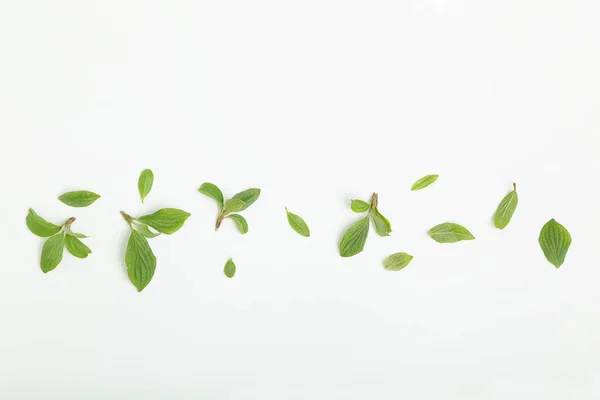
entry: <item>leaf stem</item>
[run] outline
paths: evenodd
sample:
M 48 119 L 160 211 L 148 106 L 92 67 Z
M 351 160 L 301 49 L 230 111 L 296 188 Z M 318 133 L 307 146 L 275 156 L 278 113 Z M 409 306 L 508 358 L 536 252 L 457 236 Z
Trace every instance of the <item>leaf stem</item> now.
M 370 202 L 369 211 L 370 211 L 377 208 L 378 206 L 378 194 L 374 192 L 372 195 Z
M 215 231 L 216 231 L 220 228 L 221 224 L 226 216 L 226 214 L 222 211 L 221 211 L 216 221 L 215 227 Z
M 127 214 L 123 211 L 120 212 L 123 217 L 130 227 L 132 229 L 133 229 L 132 224 L 135 219 L 129 215 Z
M 515 192 L 517 190 L 516 183 L 513 182 L 513 187 Z
M 63 225 L 66 229 L 69 229 L 72 224 L 76 219 L 75 217 L 72 217 L 68 219 Z

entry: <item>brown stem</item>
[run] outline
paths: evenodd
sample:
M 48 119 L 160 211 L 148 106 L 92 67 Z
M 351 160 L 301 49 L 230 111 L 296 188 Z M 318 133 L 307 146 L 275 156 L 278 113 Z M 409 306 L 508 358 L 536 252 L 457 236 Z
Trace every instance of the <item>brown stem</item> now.
M 370 202 L 370 206 L 369 208 L 370 210 L 375 209 L 378 207 L 378 194 L 374 192 L 372 195 Z
M 131 226 L 134 220 L 134 218 L 130 216 L 123 211 L 120 212 L 123 217 L 127 223 Z
M 221 224 L 225 217 L 224 213 L 222 212 L 221 212 L 218 217 L 216 221 L 215 227 L 215 231 L 216 231 L 220 228 Z
M 76 219 L 75 217 L 72 217 L 68 219 L 63 225 L 64 227 L 69 228 Z
M 517 190 L 516 185 L 517 184 L 513 182 L 513 187 L 515 192 Z

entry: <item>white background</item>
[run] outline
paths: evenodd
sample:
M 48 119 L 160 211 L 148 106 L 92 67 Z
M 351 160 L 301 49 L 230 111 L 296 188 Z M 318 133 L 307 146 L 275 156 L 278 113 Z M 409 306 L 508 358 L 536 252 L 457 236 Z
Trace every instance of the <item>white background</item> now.
M 600 4 L 596 1 L 304 1 L 4 1 L 0 4 L 0 251 L 0 399 L 600 399 L 600 268 L 598 264 L 600 83 Z M 153 281 L 140 295 L 128 281 L 123 261 L 128 229 L 118 211 L 141 215 L 165 206 L 180 207 L 193 215 L 179 232 L 150 241 L 159 262 Z M 75 215 L 74 228 L 89 235 L 93 255 L 82 261 L 67 254 L 57 269 L 44 275 L 38 265 L 43 240 L 30 233 L 23 222 L 29 206 L 55 224 Z M 363 254 L 342 260 L 336 247 L 343 232 L 358 217 L 349 210 L 350 198 L 368 199 L 373 190 L 380 194 L 380 211 L 391 220 L 394 231 L 391 238 L 369 237 Z M 248 187 L 262 188 L 261 199 L 245 212 L 250 232 L 242 237 L 230 220 L 215 234 L 216 204 L 196 191 L 203 181 L 215 182 L 229 196 Z M 558 271 L 546 261 L 537 243 L 540 228 L 553 217 L 569 229 L 574 240 L 565 263 Z M 426 236 L 429 227 L 448 220 L 466 225 L 477 237 L 476 241 L 441 246 Z M 490 217 L 515 180 L 521 201 L 511 224 L 502 232 L 493 228 Z M 62 192 L 87 188 L 103 195 L 91 208 L 72 209 L 55 200 Z M 396 273 L 383 270 L 381 260 L 399 250 L 416 256 L 408 268 Z M 143 168 L 152 168 L 157 178 L 145 205 L 138 200 L 137 177 Z M 304 217 L 313 233 L 309 240 L 299 236 L 288 227 L 283 206 Z M 422 192 L 409 192 L 413 181 L 429 172 L 441 174 L 437 183 Z M 234 279 L 224 278 L 222 265 L 232 256 L 239 269 Z

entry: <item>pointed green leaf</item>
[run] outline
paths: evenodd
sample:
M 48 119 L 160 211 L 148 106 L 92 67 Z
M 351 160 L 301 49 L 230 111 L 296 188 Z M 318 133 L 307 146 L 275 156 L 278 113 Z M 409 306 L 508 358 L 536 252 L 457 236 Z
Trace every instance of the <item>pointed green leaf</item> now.
M 439 175 L 426 175 L 418 180 L 412 185 L 411 190 L 412 191 L 420 190 L 425 188 L 432 184 L 438 179 Z
M 135 221 L 133 225 L 133 229 L 134 229 L 140 233 L 145 237 L 149 239 L 154 238 L 160 235 L 161 234 L 156 232 L 156 233 L 151 231 L 148 226 L 142 223 L 136 222 Z
M 218 204 L 220 209 L 222 209 L 224 205 L 224 197 L 220 189 L 215 185 L 209 182 L 204 182 L 198 190 L 198 191 L 203 194 L 214 199 Z
M 377 234 L 382 237 L 391 235 L 392 230 L 391 225 L 388 219 L 383 216 L 378 210 L 377 208 L 374 208 L 370 214 L 373 224 Z
M 93 251 L 87 246 L 79 239 L 74 235 L 67 234 L 65 237 L 65 244 L 68 251 L 74 256 L 78 258 L 84 259 Z
M 236 266 L 232 259 L 230 258 L 226 263 L 224 269 L 224 273 L 228 278 L 232 278 L 235 275 L 236 271 Z
M 230 214 L 225 218 L 229 218 L 235 221 L 237 225 L 239 230 L 242 234 L 246 234 L 248 231 L 248 226 L 247 222 L 245 218 L 238 214 Z
M 516 189 L 516 184 L 513 184 L 514 190 L 509 193 L 503 198 L 498 206 L 494 215 L 494 223 L 495 227 L 499 229 L 503 229 L 507 226 L 511 219 L 515 211 L 518 204 L 518 195 Z
M 65 204 L 74 207 L 85 207 L 89 206 L 99 199 L 101 195 L 88 191 L 74 191 L 63 194 L 58 199 Z
M 368 211 L 370 206 L 367 202 L 360 200 L 352 200 L 351 203 L 351 210 L 357 213 L 362 213 Z
M 247 206 L 243 201 L 238 199 L 233 198 L 226 201 L 225 200 L 224 208 L 224 212 L 227 213 L 234 212 L 238 212 L 243 210 L 247 208 Z
M 389 271 L 398 271 L 406 267 L 412 260 L 414 257 L 406 253 L 401 252 L 397 253 L 391 255 L 384 260 L 383 264 L 385 269 Z
M 138 180 L 138 190 L 141 198 L 142 204 L 150 192 L 152 188 L 154 180 L 154 174 L 150 169 L 146 169 L 142 171 Z
M 558 268 L 564 263 L 565 257 L 571 244 L 571 236 L 566 228 L 553 219 L 552 219 L 545 224 L 540 233 L 539 240 L 540 245 L 548 261 L 557 268 Z
M 442 223 L 432 228 L 429 232 L 429 236 L 437 242 L 440 243 L 453 243 L 465 240 L 474 240 L 475 238 L 468 229 L 460 225 L 453 223 Z
M 351 257 L 363 251 L 366 240 L 369 230 L 369 216 L 362 218 L 349 228 L 344 235 L 340 243 L 340 255 L 343 257 Z
M 256 188 L 252 188 L 241 192 L 233 196 L 233 199 L 237 199 L 242 201 L 245 203 L 245 207 L 242 209 L 237 211 L 241 211 L 246 209 L 251 205 L 259 198 L 261 191 L 261 190 Z
M 125 261 L 129 278 L 136 288 L 140 292 L 149 284 L 154 274 L 156 267 L 156 259 L 149 245 L 147 240 L 143 235 L 132 229 L 128 244 L 125 257 Z
M 41 259 L 41 263 L 40 263 L 42 271 L 46 273 L 54 269 L 58 266 L 61 261 L 63 257 L 64 245 L 64 233 L 60 233 L 49 238 L 44 244 L 42 250 Z
M 49 237 L 54 235 L 58 233 L 61 229 L 61 227 L 51 223 L 47 221 L 38 215 L 34 210 L 30 208 L 28 214 L 26 218 L 26 224 L 30 231 L 34 234 L 41 237 Z
M 143 216 L 137 219 L 138 221 L 151 227 L 157 231 L 168 235 L 172 234 L 179 230 L 191 215 L 191 214 L 181 210 L 172 208 L 164 208 L 150 215 Z
M 285 208 L 289 225 L 299 234 L 305 237 L 310 237 L 310 231 L 308 226 L 304 220 L 299 216 L 290 212 Z

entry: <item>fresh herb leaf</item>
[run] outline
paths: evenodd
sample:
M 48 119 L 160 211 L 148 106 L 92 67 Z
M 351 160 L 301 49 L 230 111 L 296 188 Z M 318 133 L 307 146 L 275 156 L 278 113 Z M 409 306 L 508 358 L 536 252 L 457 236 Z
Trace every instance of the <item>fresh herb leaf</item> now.
M 44 244 L 42 249 L 40 266 L 41 265 L 42 272 L 46 273 L 56 268 L 62 260 L 65 243 L 64 239 L 65 233 L 59 233 L 49 238 Z
M 245 218 L 242 216 L 238 214 L 230 214 L 225 218 L 229 218 L 235 221 L 237 225 L 240 232 L 240 233 L 245 234 L 248 232 L 248 224 Z
M 352 200 L 351 203 L 351 208 L 353 212 L 360 213 L 367 212 L 369 209 L 370 204 L 366 202 L 361 200 Z
M 500 229 L 504 229 L 509 223 L 515 211 L 518 204 L 518 195 L 516 189 L 516 185 L 517 184 L 513 183 L 513 187 L 514 189 L 503 198 L 498 206 L 494 215 L 494 224 L 496 228 Z
M 236 266 L 232 259 L 230 258 L 226 263 L 224 269 L 224 273 L 228 278 L 232 278 L 235 275 L 236 271 Z
M 101 195 L 88 191 L 74 191 L 63 194 L 58 199 L 65 204 L 74 207 L 85 207 L 89 206 L 99 199 Z
M 563 264 L 572 240 L 570 234 L 566 228 L 553 219 L 550 219 L 543 227 L 540 233 L 539 240 L 540 245 L 548 261 L 557 268 L 559 268 Z
M 245 207 L 236 211 L 242 211 L 246 209 L 251 205 L 259 198 L 261 191 L 261 190 L 256 188 L 252 188 L 241 192 L 233 196 L 233 199 L 237 199 L 242 201 L 245 203 Z
M 412 191 L 420 190 L 425 188 L 432 184 L 438 179 L 439 175 L 426 175 L 418 180 L 412 185 L 411 190 Z
M 305 237 L 310 237 L 310 231 L 308 226 L 304 220 L 299 216 L 290 212 L 285 208 L 289 225 L 299 234 Z
M 146 224 L 140 223 L 136 221 L 136 222 L 133 223 L 132 228 L 139 232 L 140 233 L 145 237 L 149 239 L 154 238 L 160 235 L 160 233 L 158 233 L 152 232 Z
M 384 268 L 389 271 L 398 271 L 404 268 L 412 261 L 413 258 L 414 257 L 406 253 L 401 252 L 397 253 L 391 255 L 384 260 L 383 263 Z
M 72 233 L 74 236 L 81 239 L 82 238 L 88 238 L 88 236 L 84 234 L 80 233 Z
M 79 239 L 74 235 L 70 234 L 66 234 L 64 239 L 67 250 L 74 256 L 78 258 L 84 259 L 93 251 L 87 246 Z
M 214 199 L 218 204 L 220 209 L 222 209 L 224 205 L 224 197 L 220 189 L 215 185 L 209 182 L 204 182 L 198 190 L 198 191 L 203 194 Z
M 383 216 L 378 210 L 379 209 L 375 208 L 371 210 L 370 214 L 375 230 L 378 235 L 382 237 L 391 235 L 392 230 L 391 225 L 388 219 Z
M 237 212 L 242 211 L 247 208 L 246 203 L 245 203 L 241 200 L 233 198 L 227 200 L 224 205 L 223 212 L 226 214 L 232 212 Z
M 47 221 L 38 215 L 34 210 L 30 208 L 28 214 L 26 218 L 26 224 L 30 231 L 34 234 L 41 237 L 49 237 L 54 235 L 58 233 L 61 229 L 61 227 L 51 223 Z
M 138 221 L 151 227 L 157 231 L 168 235 L 172 234 L 179 230 L 191 215 L 191 214 L 181 210 L 172 208 L 165 208 L 159 210 L 155 213 L 137 218 Z
M 474 240 L 475 238 L 468 229 L 460 225 L 453 223 L 442 223 L 432 228 L 429 232 L 429 236 L 434 240 L 439 243 L 453 243 L 465 240 Z
M 127 268 L 128 275 L 130 280 L 137 289 L 139 293 L 149 284 L 154 274 L 156 267 L 156 259 L 150 247 L 146 238 L 138 232 L 132 229 L 127 248 L 125 257 L 125 261 Z
M 349 228 L 344 235 L 340 243 L 340 255 L 343 257 L 350 257 L 362 252 L 368 235 L 370 222 L 369 221 L 369 216 L 362 218 Z
M 142 204 L 145 199 L 149 194 L 152 188 L 154 180 L 154 174 L 150 169 L 146 169 L 142 171 L 138 180 L 138 190 L 141 198 Z

